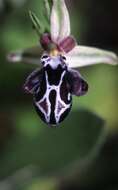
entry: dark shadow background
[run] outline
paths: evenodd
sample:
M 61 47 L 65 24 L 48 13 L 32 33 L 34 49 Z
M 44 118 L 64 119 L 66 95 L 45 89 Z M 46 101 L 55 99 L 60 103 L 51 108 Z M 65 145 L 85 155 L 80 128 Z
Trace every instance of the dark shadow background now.
M 118 130 L 118 67 L 101 64 L 79 69 L 81 73 L 89 84 L 89 91 L 87 95 L 79 98 L 74 97 L 73 109 L 70 115 L 58 129 L 50 129 L 40 120 L 35 111 L 32 104 L 32 97 L 23 93 L 22 86 L 27 76 L 35 67 L 31 65 L 17 64 L 7 63 L 6 56 L 9 51 L 32 46 L 38 43 L 38 39 L 35 33 L 32 29 L 31 23 L 28 14 L 28 10 L 33 10 L 43 22 L 44 17 L 42 15 L 43 5 L 43 1 L 35 0 L 33 1 L 29 0 L 0 0 L 0 90 L 0 179 L 0 190 L 35 190 L 39 189 L 44 190 L 52 189 L 53 184 L 53 189 L 70 190 L 82 190 L 97 189 L 114 190 L 118 189 Z M 72 33 L 76 38 L 79 44 L 84 45 L 93 46 L 113 51 L 118 53 L 118 14 L 117 12 L 118 2 L 114 0 L 67 0 L 66 2 L 69 10 L 72 29 Z

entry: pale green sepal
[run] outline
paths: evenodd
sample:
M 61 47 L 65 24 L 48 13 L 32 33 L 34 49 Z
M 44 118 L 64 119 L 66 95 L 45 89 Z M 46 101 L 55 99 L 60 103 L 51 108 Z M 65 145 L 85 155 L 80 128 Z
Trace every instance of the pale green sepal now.
M 50 19 L 51 25 L 51 37 L 53 41 L 57 43 L 61 41 L 65 38 L 70 35 L 70 21 L 68 11 L 65 4 L 64 0 L 53 0 L 53 4 L 51 14 L 51 21 Z
M 57 42 L 59 35 L 60 30 L 60 26 L 59 11 L 59 5 L 58 7 L 59 1 L 57 0 L 53 0 L 53 4 L 51 14 L 50 23 L 51 37 L 54 42 Z
M 102 63 L 106 64 L 117 65 L 118 63 L 118 56 L 114 53 L 110 51 L 103 50 L 98 48 L 83 46 L 76 46 L 72 51 L 67 54 L 67 58 L 69 63 L 69 67 L 74 68 L 85 66 L 97 64 Z
M 26 49 L 16 51 L 12 52 L 11 52 L 7 55 L 7 59 L 10 63 L 11 62 L 15 63 L 22 62 L 26 64 L 34 64 L 39 66 L 40 67 L 41 67 L 40 58 L 44 51 L 38 46 L 36 46 Z
M 67 8 L 64 0 L 60 0 L 61 5 L 60 3 L 61 9 L 61 23 L 60 28 L 59 39 L 59 43 L 61 41 L 70 35 L 71 30 L 70 27 L 70 20 L 68 10 Z

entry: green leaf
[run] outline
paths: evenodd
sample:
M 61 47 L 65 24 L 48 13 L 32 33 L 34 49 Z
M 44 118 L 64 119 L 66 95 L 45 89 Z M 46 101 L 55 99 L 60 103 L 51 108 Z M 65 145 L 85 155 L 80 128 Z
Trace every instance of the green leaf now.
M 56 172 L 66 167 L 73 162 L 77 160 L 79 161 L 87 156 L 95 146 L 101 134 L 104 125 L 104 121 L 96 115 L 88 111 L 84 110 L 77 110 L 71 113 L 65 121 L 57 128 L 50 128 L 41 122 L 38 116 L 36 122 L 33 118 L 33 121 L 30 113 L 28 117 L 28 109 L 25 115 L 25 112 L 21 112 L 21 116 L 19 118 L 22 122 L 18 121 L 18 115 L 16 115 L 16 123 L 17 129 L 20 122 L 19 131 L 22 127 L 22 131 L 17 134 L 13 140 L 9 144 L 4 154 L 1 159 L 0 164 L 0 176 L 2 177 L 10 174 L 23 167 L 31 164 L 35 166 L 40 169 L 40 174 L 47 174 L 51 172 Z M 39 130 L 34 131 L 29 135 L 31 136 L 27 135 L 26 130 L 28 133 L 28 123 L 30 123 L 30 131 L 37 127 Z M 24 133 L 23 131 L 24 128 Z
M 39 36 L 41 36 L 43 34 L 44 30 L 44 29 L 36 15 L 31 11 L 29 11 L 29 15 L 31 19 L 33 26 Z

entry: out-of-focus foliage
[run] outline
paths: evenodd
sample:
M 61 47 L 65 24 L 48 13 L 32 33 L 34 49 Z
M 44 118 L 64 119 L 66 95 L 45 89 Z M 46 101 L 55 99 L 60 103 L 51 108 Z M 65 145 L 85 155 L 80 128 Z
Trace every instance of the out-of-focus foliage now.
M 98 145 L 99 139 L 104 127 L 103 126 L 104 122 L 100 118 L 104 119 L 106 123 L 106 131 L 109 129 L 113 130 L 118 128 L 118 90 L 117 86 L 118 80 L 118 67 L 114 67 L 106 65 L 98 65 L 80 69 L 81 74 L 85 77 L 89 84 L 89 91 L 87 95 L 79 98 L 74 97 L 74 105 L 72 111 L 66 121 L 62 124 L 60 128 L 53 129 L 49 128 L 40 120 L 35 111 L 32 104 L 32 97 L 23 93 L 22 86 L 26 77 L 34 68 L 35 66 L 19 64 L 11 64 L 6 61 L 6 56 L 9 51 L 25 47 L 29 47 L 38 44 L 38 39 L 32 27 L 28 14 L 28 10 L 33 10 L 40 19 L 47 24 L 42 12 L 44 10 L 43 5 L 43 1 L 36 0 L 32 1 L 2 0 L 0 2 L 0 77 L 0 163 L 0 190 L 14 190 L 18 189 L 23 190 L 52 189 L 57 189 L 58 184 L 67 184 L 63 187 L 59 185 L 60 189 L 69 189 L 68 185 L 74 189 L 82 189 L 83 186 L 85 190 L 90 188 L 97 189 L 99 183 L 99 189 L 113 190 L 114 184 L 118 185 L 116 182 L 116 176 L 118 176 L 117 160 L 118 150 L 112 147 L 117 147 L 118 141 L 117 129 L 111 139 L 106 136 L 106 140 L 102 137 L 104 143 L 101 149 Z M 95 1 L 98 8 L 93 7 L 94 2 L 92 0 L 86 1 L 82 0 L 78 1 L 67 0 L 67 6 L 69 7 L 71 18 L 72 32 L 75 36 L 80 44 L 87 45 L 99 45 L 108 49 L 118 52 L 118 46 L 117 42 L 118 38 L 116 34 L 118 28 L 114 11 L 117 6 L 109 3 L 104 5 L 105 1 Z M 105 29 L 100 34 L 100 27 L 98 33 L 92 33 L 91 27 L 95 30 L 91 22 L 92 14 L 98 15 L 93 18 L 100 24 L 103 29 L 104 25 L 100 17 L 101 13 L 105 20 L 107 13 L 109 20 L 109 24 L 113 30 L 107 30 L 106 36 L 108 36 L 107 44 L 102 38 L 103 33 Z M 101 4 L 105 8 L 103 12 Z M 114 29 L 114 23 L 116 23 L 116 28 Z M 81 185 L 86 183 L 86 187 Z M 93 24 L 95 25 L 95 20 L 93 20 Z M 87 37 L 89 33 L 91 38 Z M 76 184 L 77 180 L 80 185 Z M 111 14 L 114 16 L 112 20 Z M 113 43 L 111 41 L 113 35 Z M 112 176 L 114 180 L 110 180 Z M 114 41 L 115 36 L 117 40 Z
M 16 110 L 14 115 L 16 116 L 15 126 L 17 126 L 17 133 L 13 139 L 9 143 L 8 148 L 6 152 L 3 156 L 1 160 L 0 169 L 0 175 L 3 176 L 12 172 L 16 169 L 22 168 L 26 165 L 32 165 L 30 164 L 36 165 L 37 169 L 39 168 L 39 170 L 42 174 L 46 175 L 50 173 L 59 171 L 64 168 L 68 165 L 75 161 L 83 158 L 89 154 L 96 144 L 96 139 L 98 139 L 102 130 L 104 123 L 101 119 L 91 113 L 84 110 L 79 110 L 73 111 L 67 121 L 63 122 L 59 128 L 51 129 L 40 123 L 34 119 L 34 114 L 28 111 L 22 111 L 22 109 L 18 114 Z M 86 125 L 89 123 L 89 126 Z M 9 162 L 8 160 L 9 157 Z

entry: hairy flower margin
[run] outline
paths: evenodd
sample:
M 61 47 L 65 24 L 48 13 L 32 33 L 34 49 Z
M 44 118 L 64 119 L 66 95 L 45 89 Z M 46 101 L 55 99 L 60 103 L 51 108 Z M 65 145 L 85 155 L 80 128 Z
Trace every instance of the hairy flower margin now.
M 9 62 L 22 62 L 30 64 L 38 64 L 39 68 L 41 66 L 40 62 L 40 58 L 44 51 L 47 51 L 57 50 L 62 53 L 66 55 L 67 61 L 69 63 L 68 67 L 75 68 L 90 65 L 101 63 L 110 64 L 114 65 L 118 64 L 118 58 L 116 54 L 110 51 L 103 50 L 98 48 L 83 46 L 77 45 L 76 41 L 72 35 L 71 37 L 71 32 L 69 14 L 64 0 L 53 0 L 52 9 L 50 12 L 50 7 L 48 1 L 49 0 L 44 0 L 44 2 L 46 10 L 47 18 L 50 23 L 50 30 L 46 34 L 47 29 L 41 30 L 41 26 L 39 21 L 35 15 L 34 13 L 30 12 L 30 15 L 33 25 L 37 32 L 40 38 L 40 42 L 41 46 L 37 46 L 23 50 L 21 50 L 9 53 L 7 57 Z M 57 51 L 53 51 L 55 56 L 54 52 L 58 52 Z

